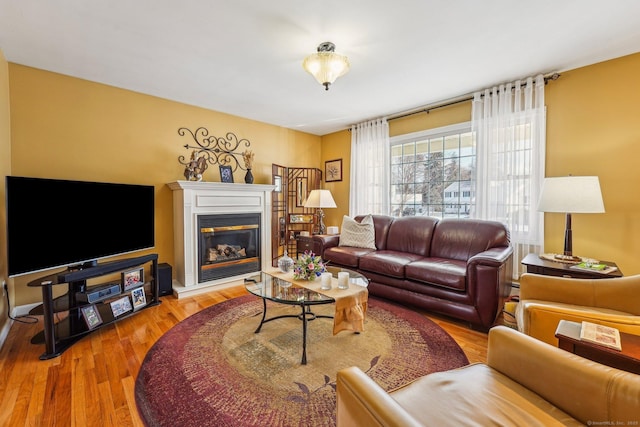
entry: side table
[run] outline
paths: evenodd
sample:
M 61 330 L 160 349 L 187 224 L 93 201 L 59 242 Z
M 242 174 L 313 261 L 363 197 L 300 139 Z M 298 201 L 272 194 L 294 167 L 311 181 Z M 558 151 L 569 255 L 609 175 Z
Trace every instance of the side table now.
M 600 263 L 616 267 L 616 270 L 609 273 L 602 273 L 579 270 L 570 268 L 571 264 L 567 264 L 559 262 L 548 261 L 541 258 L 536 254 L 529 254 L 520 262 L 527 267 L 527 273 L 533 273 L 543 275 L 587 279 L 596 279 L 622 277 L 622 273 L 615 263 L 607 261 L 600 261 Z
M 315 249 L 313 240 L 312 236 L 303 236 L 299 235 L 296 239 L 296 257 L 302 254 L 306 251 L 313 252 L 317 254 Z
M 608 366 L 634 373 L 640 374 L 640 336 L 620 332 L 622 352 L 603 346 L 580 340 L 581 323 L 560 320 L 555 336 L 559 342 L 559 348 L 580 356 Z

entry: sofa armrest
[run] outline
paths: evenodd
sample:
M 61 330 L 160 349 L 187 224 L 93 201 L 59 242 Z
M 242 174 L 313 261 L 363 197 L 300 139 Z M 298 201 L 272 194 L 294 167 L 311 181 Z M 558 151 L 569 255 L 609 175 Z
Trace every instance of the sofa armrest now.
M 495 322 L 503 308 L 505 300 L 511 292 L 513 268 L 512 264 L 513 248 L 509 246 L 499 246 L 479 253 L 469 258 L 466 267 L 468 294 L 473 300 L 473 304 L 477 311 L 479 319 L 478 325 L 488 330 Z
M 387 426 L 391 427 L 410 426 L 421 426 L 421 424 L 402 408 L 400 404 L 396 401 L 373 380 L 357 367 L 351 367 L 338 371 L 336 382 L 337 410 L 337 426 L 351 427 L 358 426 Z
M 314 252 L 319 256 L 323 257 L 324 251 L 332 247 L 338 246 L 339 244 L 340 235 L 326 235 L 313 235 L 312 237 Z
M 505 247 L 495 247 L 479 253 L 469 258 L 466 265 L 474 264 L 478 264 L 498 267 L 504 264 L 511 256 L 513 252 L 513 249 L 510 245 Z
M 548 276 L 526 273 L 520 277 L 520 301 L 535 300 L 555 302 L 580 306 L 605 308 L 640 315 L 640 275 L 617 278 L 589 279 L 582 279 Z
M 640 405 L 640 376 L 605 366 L 547 344 L 505 326 L 498 326 L 490 329 L 487 359 L 488 365 L 527 388 L 583 423 L 607 420 L 627 421 L 632 419 L 637 420 L 637 409 Z

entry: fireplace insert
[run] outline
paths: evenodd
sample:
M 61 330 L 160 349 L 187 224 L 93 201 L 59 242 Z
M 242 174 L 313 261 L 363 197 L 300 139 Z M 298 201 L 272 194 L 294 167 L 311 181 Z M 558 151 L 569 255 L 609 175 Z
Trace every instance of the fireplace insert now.
M 260 233 L 261 213 L 243 213 L 241 214 L 228 214 L 202 215 L 198 216 L 199 241 L 198 250 L 198 282 L 201 283 L 222 278 L 260 271 Z

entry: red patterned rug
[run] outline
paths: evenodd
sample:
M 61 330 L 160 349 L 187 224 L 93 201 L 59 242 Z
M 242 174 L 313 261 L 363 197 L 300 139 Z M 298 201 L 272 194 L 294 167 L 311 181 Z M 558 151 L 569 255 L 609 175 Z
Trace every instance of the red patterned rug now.
M 357 365 L 387 391 L 428 373 L 456 368 L 468 364 L 468 360 L 456 342 L 436 324 L 422 315 L 394 304 L 370 297 L 364 333 L 343 332 L 332 336 L 332 320 L 319 318 L 308 323 L 307 365 L 301 365 L 302 327 L 300 320 L 293 318 L 280 319 L 266 323 L 259 334 L 253 333 L 261 320 L 262 300 L 250 294 L 212 306 L 180 322 L 157 341 L 146 356 L 136 380 L 135 396 L 140 416 L 148 426 L 335 426 L 335 380 L 337 370 Z M 300 308 L 268 303 L 268 318 L 283 313 L 297 313 Z M 316 314 L 331 314 L 332 305 L 313 307 Z

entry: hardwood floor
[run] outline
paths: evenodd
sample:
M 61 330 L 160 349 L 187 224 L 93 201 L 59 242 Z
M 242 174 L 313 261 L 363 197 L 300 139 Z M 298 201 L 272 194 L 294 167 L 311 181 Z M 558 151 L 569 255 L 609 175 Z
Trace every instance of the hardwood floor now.
M 42 318 L 35 324 L 13 323 L 7 340 L 0 351 L 0 426 L 143 426 L 137 412 L 134 395 L 135 379 L 145 355 L 158 338 L 183 319 L 211 305 L 246 294 L 243 285 L 187 298 L 161 297 L 162 303 L 93 333 L 76 343 L 59 357 L 41 362 L 38 357 L 44 352 L 44 346 L 30 344 L 31 337 L 42 330 Z M 471 363 L 486 361 L 487 345 L 487 334 L 469 329 L 465 324 L 441 317 L 426 315 L 449 333 L 461 346 Z

